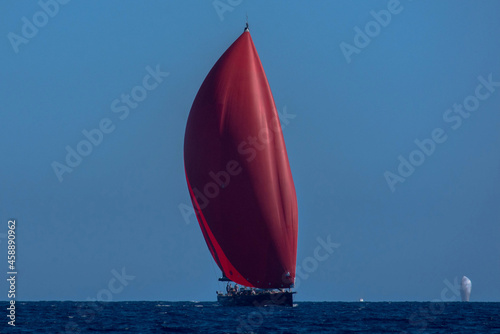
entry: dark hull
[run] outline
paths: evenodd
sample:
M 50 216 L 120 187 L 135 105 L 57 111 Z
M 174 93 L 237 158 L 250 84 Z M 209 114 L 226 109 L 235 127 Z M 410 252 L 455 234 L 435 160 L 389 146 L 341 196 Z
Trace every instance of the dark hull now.
M 227 295 L 217 294 L 217 300 L 221 305 L 226 306 L 257 306 L 255 307 L 270 305 L 289 306 L 293 306 L 293 295 L 296 292 L 290 292 L 284 291 L 286 292 L 263 293 L 252 295 Z

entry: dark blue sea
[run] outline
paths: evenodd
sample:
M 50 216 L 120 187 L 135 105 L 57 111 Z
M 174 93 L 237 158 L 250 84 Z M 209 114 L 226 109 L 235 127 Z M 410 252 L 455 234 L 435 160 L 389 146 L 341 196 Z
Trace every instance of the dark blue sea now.
M 115 302 L 103 303 L 81 302 L 16 302 L 16 310 L 15 327 L 8 325 L 7 302 L 1 302 L 3 314 L 0 327 L 2 333 L 155 333 L 400 333 L 500 333 L 500 303 L 420 302 L 300 302 L 294 307 L 223 307 L 214 302 Z

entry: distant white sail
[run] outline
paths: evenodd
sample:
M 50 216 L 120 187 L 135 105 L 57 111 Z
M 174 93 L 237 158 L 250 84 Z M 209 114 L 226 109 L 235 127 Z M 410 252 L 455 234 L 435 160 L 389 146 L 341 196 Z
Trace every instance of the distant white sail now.
M 470 297 L 471 291 L 471 280 L 465 276 L 463 276 L 461 284 L 461 291 L 460 289 L 462 301 L 466 301 L 468 302 Z

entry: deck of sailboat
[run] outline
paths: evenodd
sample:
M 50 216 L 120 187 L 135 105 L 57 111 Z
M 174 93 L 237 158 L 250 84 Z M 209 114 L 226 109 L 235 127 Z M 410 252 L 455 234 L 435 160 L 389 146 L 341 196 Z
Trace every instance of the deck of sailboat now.
M 224 306 L 267 306 L 271 305 L 288 306 L 293 306 L 293 295 L 297 292 L 287 291 L 265 291 L 254 294 L 245 294 L 241 293 L 231 294 L 227 294 L 217 293 L 217 302 Z

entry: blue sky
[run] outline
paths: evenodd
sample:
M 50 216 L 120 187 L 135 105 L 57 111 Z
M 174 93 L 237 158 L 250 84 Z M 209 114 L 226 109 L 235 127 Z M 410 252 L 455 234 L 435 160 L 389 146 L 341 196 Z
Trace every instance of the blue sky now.
M 455 298 L 453 282 L 466 274 L 472 281 L 471 301 L 500 301 L 500 206 L 500 131 L 500 19 L 499 1 L 342 1 L 315 3 L 300 1 L 146 1 L 61 1 L 1 2 L 0 125 L 1 184 L 0 199 L 0 249 L 6 252 L 7 219 L 17 218 L 17 299 L 29 300 L 215 300 L 219 273 L 193 216 L 182 216 L 180 208 L 190 204 L 183 168 L 183 139 L 187 116 L 196 93 L 208 71 L 230 44 L 242 33 L 247 13 L 252 37 L 264 67 L 279 111 L 298 197 L 299 215 L 299 243 L 297 260 L 302 272 L 296 300 L 430 300 Z M 315 250 L 328 240 L 335 245 L 326 258 L 315 258 Z M 85 155 L 67 164 L 68 147 Z M 88 131 L 97 145 L 88 146 L 83 131 Z M 54 163 L 65 170 L 54 171 Z M 5 280 L 0 289 L 8 291 Z

